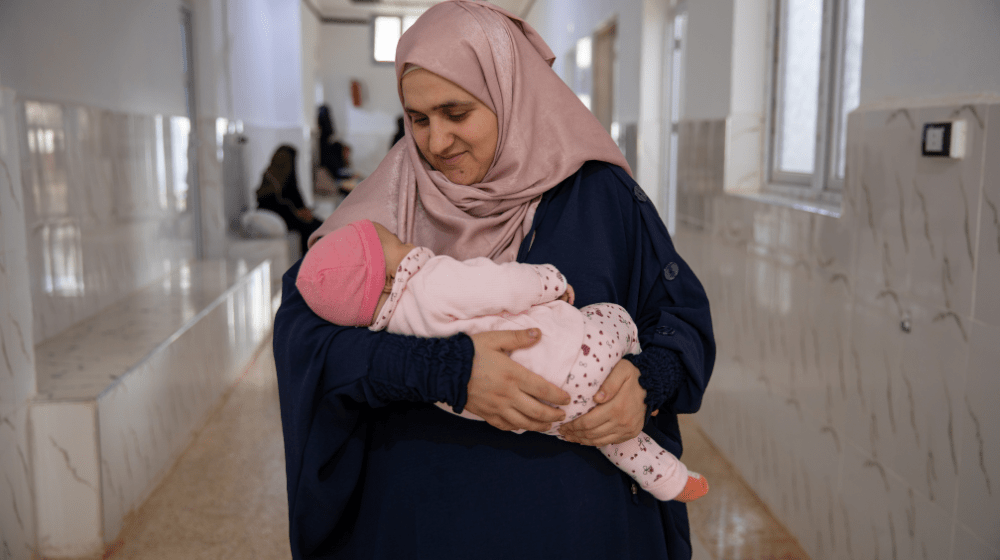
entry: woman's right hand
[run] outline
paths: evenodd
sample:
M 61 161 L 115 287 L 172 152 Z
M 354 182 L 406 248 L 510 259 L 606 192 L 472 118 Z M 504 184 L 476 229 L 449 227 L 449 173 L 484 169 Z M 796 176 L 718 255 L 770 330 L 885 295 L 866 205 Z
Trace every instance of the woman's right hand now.
M 471 375 L 468 383 L 465 409 L 479 416 L 495 427 L 508 431 L 521 429 L 543 432 L 548 430 L 553 422 L 562 420 L 566 414 L 561 410 L 541 401 L 564 405 L 571 403 L 569 394 L 511 359 L 509 355 L 513 350 L 530 347 L 539 341 L 540 332 L 537 328 L 517 331 L 491 331 L 471 335 L 474 345 L 475 353 Z

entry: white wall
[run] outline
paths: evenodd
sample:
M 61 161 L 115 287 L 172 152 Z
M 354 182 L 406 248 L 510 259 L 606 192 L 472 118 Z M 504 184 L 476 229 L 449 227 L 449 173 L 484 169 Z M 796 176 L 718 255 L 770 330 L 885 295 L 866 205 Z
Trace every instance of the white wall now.
M 228 45 L 229 37 L 226 14 L 228 0 L 190 0 L 194 9 L 196 88 L 196 100 L 199 116 L 203 118 L 232 118 L 231 81 L 228 71 Z
M 938 97 L 971 92 L 1000 92 L 1000 5 L 994 0 L 868 0 L 866 4 L 861 91 L 862 104 L 901 98 Z
M 730 92 L 730 112 L 735 113 L 763 114 L 765 110 L 767 63 L 771 58 L 768 54 L 768 30 L 770 0 L 742 0 L 732 4 L 733 14 L 731 21 L 731 84 L 728 88 Z M 689 42 L 689 48 L 700 60 L 706 54 L 701 50 L 706 46 L 696 39 L 693 45 Z M 698 78 L 705 76 L 705 68 L 691 69 Z M 703 15 L 699 14 L 698 27 L 704 29 Z M 713 72 L 713 79 L 719 79 L 718 75 Z M 713 100 L 712 105 L 718 104 L 718 100 Z M 723 9 L 729 6 L 721 6 L 717 9 Z
M 161 1 L 107 0 L 99 2 L 67 2 L 59 0 L 0 1 L 0 71 L 4 76 L 4 85 L 25 97 L 86 105 L 123 112 L 150 114 L 161 113 L 185 115 L 182 79 L 179 1 Z
M 230 55 L 231 72 L 235 96 L 234 117 L 250 124 L 272 128 L 301 126 L 301 47 L 300 4 L 292 0 L 245 0 L 240 2 L 229 2 L 229 23 L 232 40 Z
M 732 59 L 733 0 L 695 0 L 688 3 L 688 17 L 684 94 L 683 119 L 717 119 L 727 117 L 730 107 L 730 83 Z
M 665 45 L 668 20 L 669 3 L 662 0 L 643 0 L 642 11 L 640 97 L 640 108 L 637 144 L 637 169 L 633 170 L 636 179 L 654 202 L 665 222 L 669 222 L 663 194 L 668 188 L 667 162 L 663 161 L 663 132 L 668 128 L 669 114 L 665 104 L 668 98 L 662 90 L 664 73 L 668 71 L 668 63 L 665 57 Z
M 558 75 L 565 76 L 563 64 L 566 53 L 574 47 L 580 38 L 591 35 L 604 25 L 617 18 L 617 35 L 616 82 L 614 88 L 614 116 L 619 123 L 638 123 L 640 119 L 640 77 L 643 6 L 641 1 L 592 0 L 584 2 L 577 0 L 537 0 L 525 20 L 541 34 L 556 56 L 554 68 Z
M 1000 92 L 1000 32 L 1000 8 L 995 0 L 866 0 L 865 5 L 865 28 L 861 88 L 861 104 L 918 98 L 935 98 L 967 93 Z M 689 3 L 685 119 L 719 119 L 735 113 L 751 112 L 763 102 L 763 85 L 767 59 L 760 57 L 760 49 L 766 46 L 768 1 L 736 2 L 732 0 L 699 0 Z
M 320 58 L 320 33 L 322 25 L 318 18 L 308 9 L 301 9 L 302 73 L 302 100 L 303 122 L 311 128 L 317 129 L 317 109 L 321 101 L 317 99 L 316 85 L 320 80 L 319 74 Z
M 372 29 L 370 25 L 358 24 L 323 24 L 319 33 L 320 62 L 318 72 L 324 88 L 325 101 L 330 107 L 338 137 L 352 146 L 352 167 L 364 176 L 373 171 L 388 151 L 389 145 L 396 130 L 396 118 L 403 114 L 398 96 L 393 63 L 374 63 L 372 55 Z M 355 79 L 361 82 L 364 93 L 362 107 L 352 107 L 350 84 Z
M 300 188 L 307 203 L 311 200 L 312 186 L 307 124 L 303 119 L 302 13 L 304 9 L 299 0 L 247 0 L 228 2 L 228 21 L 230 37 L 229 62 L 233 94 L 233 118 L 242 121 L 249 140 L 249 171 L 252 182 L 248 188 L 255 191 L 275 149 L 285 143 L 296 146 L 299 154 L 297 169 Z

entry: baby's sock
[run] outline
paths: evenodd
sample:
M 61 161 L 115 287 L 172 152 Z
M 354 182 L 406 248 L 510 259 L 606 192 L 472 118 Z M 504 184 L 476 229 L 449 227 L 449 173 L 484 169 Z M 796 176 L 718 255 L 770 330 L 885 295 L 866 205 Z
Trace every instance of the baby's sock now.
M 676 496 L 675 500 L 685 503 L 691 502 L 707 494 L 709 487 L 706 479 L 699 474 L 689 470 L 687 483 L 679 495 Z

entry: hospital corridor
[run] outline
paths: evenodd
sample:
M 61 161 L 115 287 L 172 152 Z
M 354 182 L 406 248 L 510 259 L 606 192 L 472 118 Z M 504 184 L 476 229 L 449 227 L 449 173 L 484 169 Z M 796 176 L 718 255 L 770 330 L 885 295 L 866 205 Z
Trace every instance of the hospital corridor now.
M 481 497 L 443 471 L 427 482 L 478 501 L 499 491 L 513 511 L 532 500 L 532 474 L 552 472 L 543 460 L 566 465 L 566 481 L 601 480 L 615 486 L 567 490 L 576 505 L 552 505 L 578 514 L 588 504 L 614 504 L 605 525 L 584 527 L 572 538 L 621 541 L 621 557 L 708 560 L 1000 560 L 1000 172 L 1000 4 L 995 0 L 490 0 L 350 0 L 0 0 L 0 560 L 289 560 L 301 558 L 502 558 L 490 539 L 459 554 L 427 550 L 458 497 L 418 488 L 398 496 L 400 510 L 414 506 L 418 539 L 376 530 L 401 515 L 375 499 L 389 458 L 423 448 L 478 457 L 504 457 L 525 468 L 524 491 L 488 477 Z M 665 297 L 662 310 L 634 314 L 643 351 L 608 367 L 644 431 L 708 482 L 708 493 L 687 504 L 658 504 L 637 478 L 596 453 L 599 478 L 574 443 L 532 434 L 471 437 L 496 428 L 439 411 L 484 410 L 484 338 L 459 333 L 383 372 L 389 350 L 361 360 L 362 349 L 402 335 L 362 328 L 393 314 L 412 271 L 390 263 L 382 229 L 359 238 L 369 276 L 348 277 L 342 290 L 365 293 L 357 330 L 302 318 L 316 308 L 295 275 L 313 240 L 367 214 L 393 219 L 400 239 L 455 257 L 531 262 L 531 254 L 601 254 L 602 211 L 639 233 L 597 266 L 596 281 L 560 263 L 558 279 L 587 304 L 606 288 L 626 310 Z M 570 209 L 604 195 L 584 188 L 593 177 L 616 177 L 628 188 L 613 199 L 635 210 L 579 210 L 584 234 L 569 233 Z M 656 516 L 651 549 L 630 542 L 647 516 Z M 507 551 L 539 537 L 526 529 L 498 540 Z M 482 39 L 444 16 L 465 9 Z M 621 263 L 636 274 L 624 287 L 611 286 Z M 442 373 L 410 381 L 423 359 Z M 411 461 L 455 462 L 426 451 L 413 451 Z M 648 252 L 647 230 L 670 240 Z M 555 226 L 572 240 L 551 250 Z M 662 259 L 647 276 L 636 262 Z

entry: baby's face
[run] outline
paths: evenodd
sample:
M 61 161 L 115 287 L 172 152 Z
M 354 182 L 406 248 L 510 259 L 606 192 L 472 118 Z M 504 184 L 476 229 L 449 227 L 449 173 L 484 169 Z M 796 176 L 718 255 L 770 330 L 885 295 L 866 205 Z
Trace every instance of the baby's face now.
M 377 222 L 373 222 L 382 246 L 385 260 L 386 276 L 386 281 L 385 286 L 375 310 L 372 322 L 377 318 L 381 310 L 391 291 L 394 281 L 396 272 L 407 254 L 415 248 L 415 244 L 403 243 L 399 238 Z

